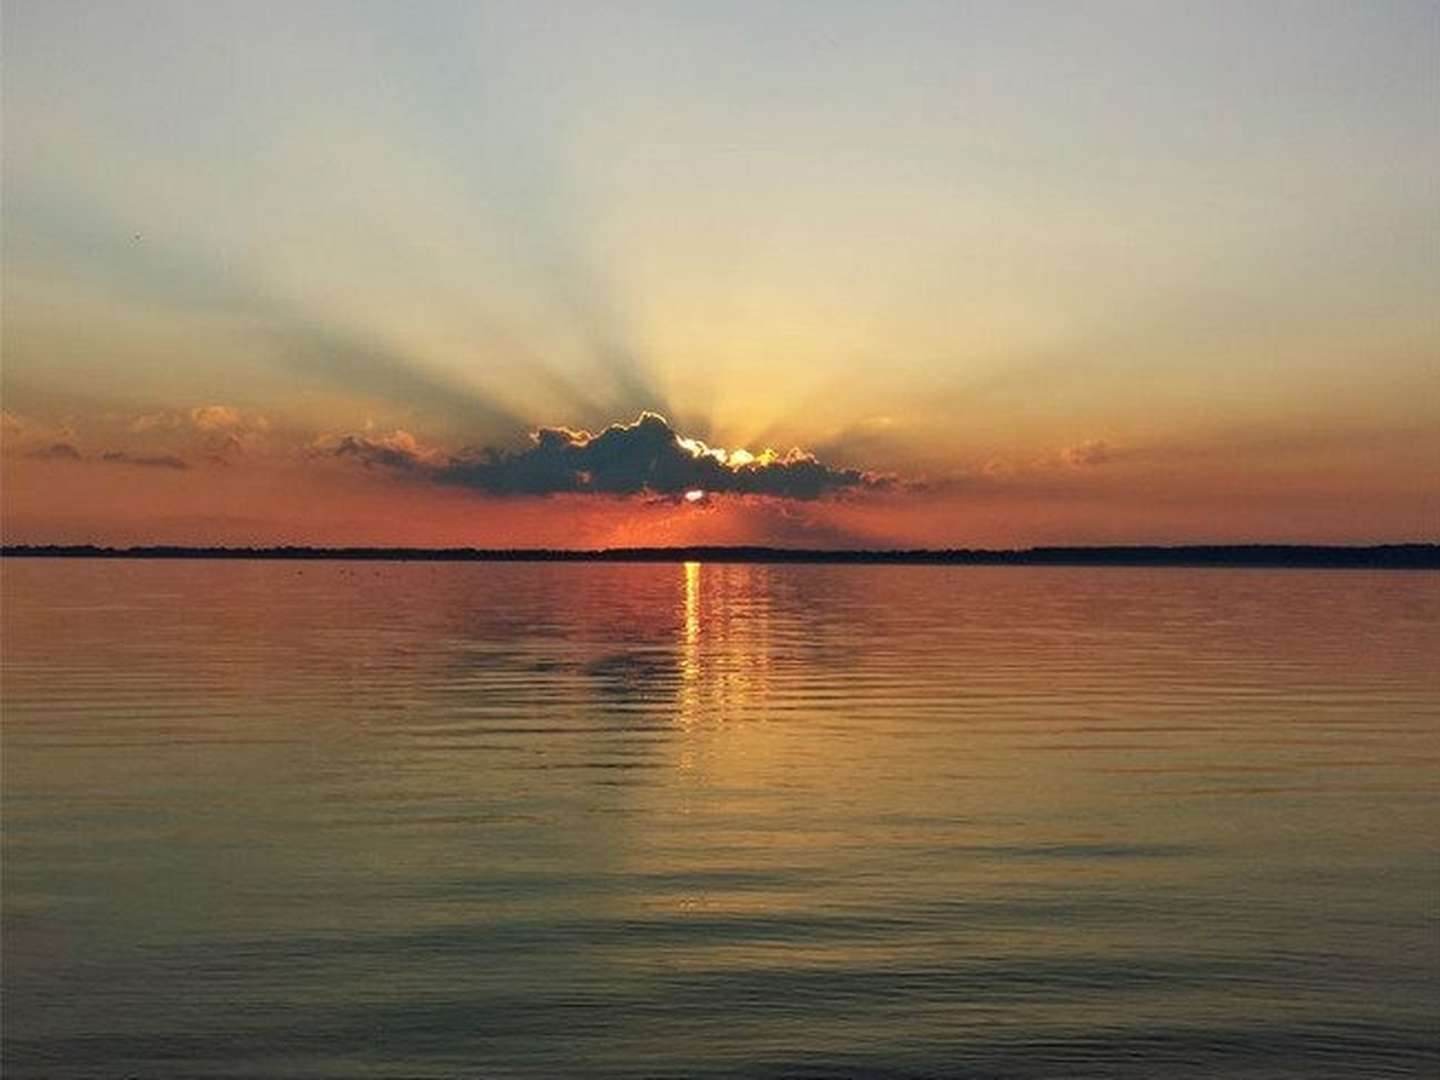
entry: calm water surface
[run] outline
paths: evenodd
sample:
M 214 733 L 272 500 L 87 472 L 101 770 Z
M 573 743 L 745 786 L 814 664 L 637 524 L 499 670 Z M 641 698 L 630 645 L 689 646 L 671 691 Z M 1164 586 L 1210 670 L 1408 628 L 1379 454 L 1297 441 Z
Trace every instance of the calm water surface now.
M 1436 1075 L 1440 1048 L 1440 574 L 1395 572 L 822 566 L 7 561 L 3 563 L 4 1056 L 5 1076 L 516 1076 L 1371 1077 Z

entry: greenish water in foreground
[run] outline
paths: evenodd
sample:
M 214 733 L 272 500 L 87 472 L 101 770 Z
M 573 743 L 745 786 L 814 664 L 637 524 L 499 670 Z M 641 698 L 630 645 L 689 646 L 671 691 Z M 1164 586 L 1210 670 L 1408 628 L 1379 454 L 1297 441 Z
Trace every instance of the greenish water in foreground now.
M 475 1076 L 1431 1077 L 1440 1067 L 1440 574 L 1355 571 L 1018 567 L 343 563 L 4 560 L 0 565 L 3 726 L 3 1064 L 6 1077 Z

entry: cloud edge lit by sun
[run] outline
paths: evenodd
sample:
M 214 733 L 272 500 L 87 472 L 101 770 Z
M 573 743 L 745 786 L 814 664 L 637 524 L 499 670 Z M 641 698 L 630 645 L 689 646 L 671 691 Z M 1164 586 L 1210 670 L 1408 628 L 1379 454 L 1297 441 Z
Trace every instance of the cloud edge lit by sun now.
M 539 426 L 530 433 L 530 445 L 522 449 L 471 448 L 452 454 L 423 445 L 406 431 L 385 436 L 357 433 L 322 437 L 313 448 L 320 454 L 411 475 L 439 484 L 469 488 L 494 496 L 600 495 L 676 497 L 692 502 L 714 495 L 743 495 L 806 500 L 891 488 L 895 479 L 883 473 L 825 465 L 813 454 L 796 446 L 783 454 L 769 447 L 756 452 L 745 449 L 727 450 L 679 433 L 664 415 L 646 409 L 630 423 L 614 422 L 597 433 L 560 426 Z

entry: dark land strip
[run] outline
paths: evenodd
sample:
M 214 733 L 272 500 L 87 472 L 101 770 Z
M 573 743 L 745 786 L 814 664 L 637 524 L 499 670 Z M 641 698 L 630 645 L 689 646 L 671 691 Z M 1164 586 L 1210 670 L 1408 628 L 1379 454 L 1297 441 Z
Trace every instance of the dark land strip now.
M 718 546 L 602 549 L 598 550 L 350 547 L 237 547 L 143 546 L 115 548 L 86 545 L 16 545 L 0 547 L 0 556 L 17 558 L 190 559 L 346 561 L 672 563 L 676 562 L 928 565 L 1254 567 L 1389 569 L 1440 569 L 1440 543 L 1399 543 L 1368 546 L 1288 545 L 1080 546 L 1037 547 L 1017 550 L 952 549 L 870 550 L 836 550 L 741 546 Z

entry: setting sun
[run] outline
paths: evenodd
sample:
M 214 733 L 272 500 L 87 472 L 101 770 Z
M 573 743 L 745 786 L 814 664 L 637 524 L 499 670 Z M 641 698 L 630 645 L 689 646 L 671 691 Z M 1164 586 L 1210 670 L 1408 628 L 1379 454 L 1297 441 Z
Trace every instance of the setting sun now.
M 693 503 L 698 502 L 704 499 L 706 494 L 704 490 L 698 489 L 692 489 L 685 492 L 684 497 L 686 501 Z

